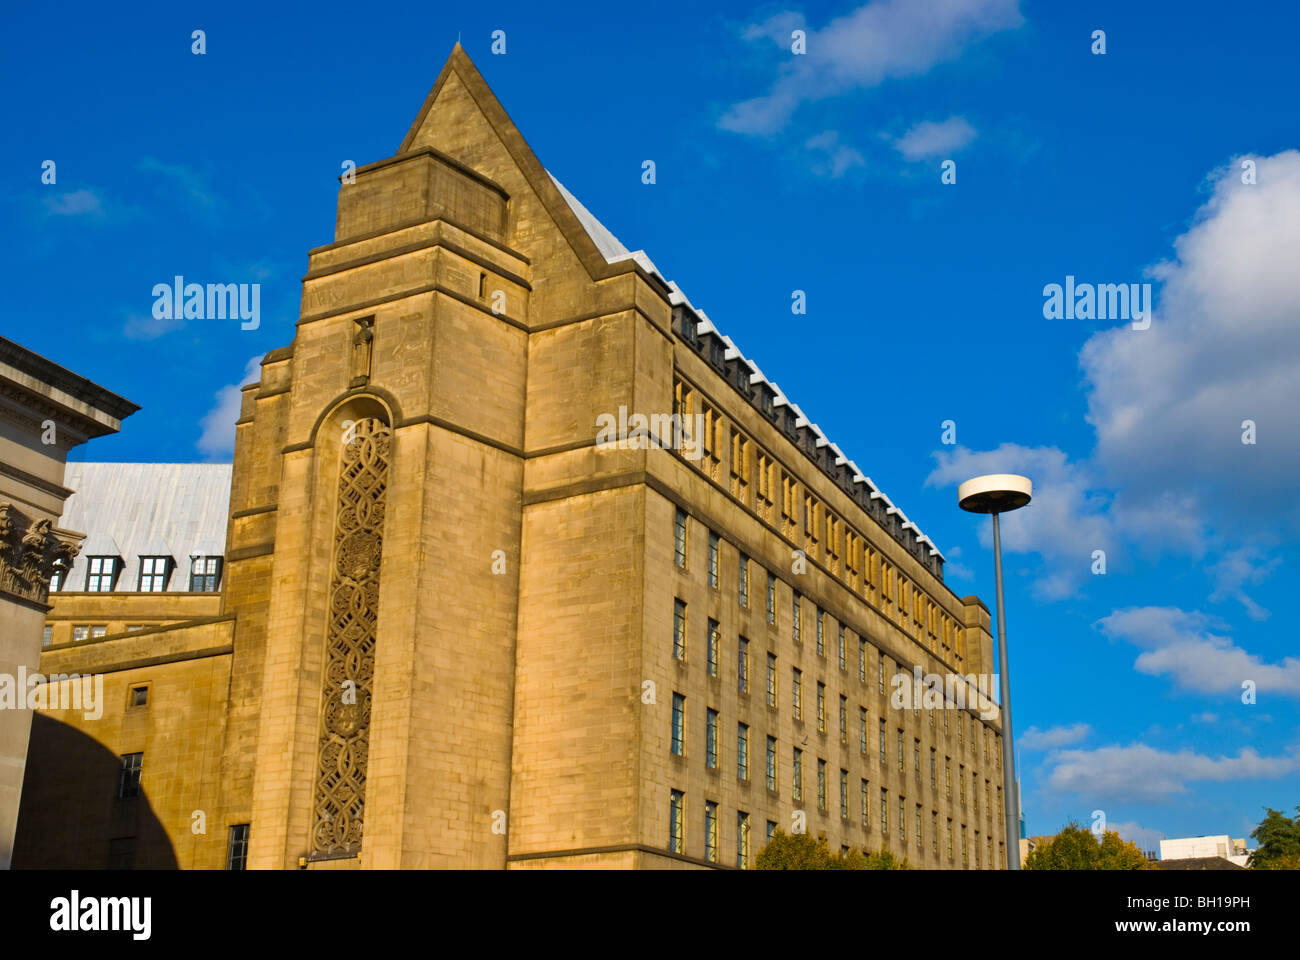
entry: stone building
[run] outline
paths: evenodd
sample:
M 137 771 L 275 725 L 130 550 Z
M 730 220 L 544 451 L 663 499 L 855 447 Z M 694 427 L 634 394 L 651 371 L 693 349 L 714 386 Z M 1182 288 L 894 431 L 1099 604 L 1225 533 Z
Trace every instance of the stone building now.
M 334 241 L 310 251 L 295 339 L 263 358 L 259 382 L 243 388 L 217 609 L 157 605 L 151 628 L 78 641 L 58 634 L 41 659 L 46 671 L 105 673 L 107 705 L 102 719 L 50 719 L 29 773 L 18 839 L 22 865 L 296 868 L 750 867 L 769 832 L 805 821 L 834 848 L 887 846 L 919 866 L 989 868 L 1003 861 L 998 725 L 972 709 L 893 709 L 888 697 L 895 672 L 976 675 L 992 671 L 988 611 L 976 597 L 958 597 L 943 584 L 943 558 L 919 529 L 639 251 L 629 252 L 541 164 L 458 45 L 393 156 L 361 168 L 340 189 Z M 51 620 L 110 623 L 144 622 L 129 582 L 106 594 L 58 594 Z M 95 758 L 78 774 L 68 754 Z
M 47 596 L 51 579 L 62 576 L 79 550 L 81 535 L 59 523 L 70 489 L 63 484 L 67 451 L 93 438 L 117 432 L 123 419 L 138 409 L 133 403 L 0 336 L 0 870 L 9 868 L 32 722 L 27 679 L 38 673 L 42 628 L 48 611 Z

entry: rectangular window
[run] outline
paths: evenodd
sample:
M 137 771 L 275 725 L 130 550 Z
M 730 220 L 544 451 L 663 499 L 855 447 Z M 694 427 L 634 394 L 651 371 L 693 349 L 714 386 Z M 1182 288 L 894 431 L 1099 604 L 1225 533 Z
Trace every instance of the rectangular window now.
M 897 766 L 899 773 L 905 772 L 904 743 L 904 732 L 900 727 L 896 732 L 896 744 Z
M 913 754 L 914 764 L 914 776 L 917 783 L 921 782 L 921 743 L 919 739 L 914 739 L 914 750 Z
M 879 759 L 882 769 L 887 765 L 886 725 L 886 720 L 882 717 L 879 721 Z
M 750 857 L 750 815 L 744 811 L 738 811 L 737 816 L 737 869 L 748 869 Z
M 825 657 L 824 644 L 824 630 L 825 612 L 819 605 L 816 612 L 816 651 L 818 656 Z
M 963 868 L 967 867 L 969 862 L 968 854 L 967 831 L 967 824 L 961 825 L 961 855 Z
M 58 592 L 61 588 L 66 575 L 66 568 L 61 561 L 56 561 L 51 573 L 49 589 L 51 593 Z
M 129 688 L 128 703 L 130 707 L 142 707 L 148 705 L 148 685 L 141 684 L 133 686 Z
M 818 758 L 817 763 L 817 802 L 819 810 L 826 810 L 826 805 L 827 801 L 826 796 L 827 789 L 826 778 L 826 771 L 827 765 L 824 759 Z
M 825 685 L 818 681 L 816 693 L 817 727 L 818 731 L 824 733 L 826 729 Z
M 712 588 L 717 589 L 719 578 L 719 539 L 717 534 L 710 532 L 708 539 L 708 550 L 707 569 L 708 585 Z
M 738 431 L 732 430 L 732 444 L 730 470 L 731 476 L 731 491 L 733 496 L 747 504 L 751 479 L 750 440 Z
M 951 757 L 945 757 L 945 795 L 947 799 L 951 799 Z
M 686 658 L 687 629 L 687 606 L 685 602 L 679 599 L 674 599 L 673 649 L 673 659 L 681 661 Z
M 766 739 L 766 780 L 767 790 L 777 791 L 777 769 L 776 758 L 777 742 L 776 738 L 769 735 Z
M 951 818 L 947 818 L 946 823 L 946 845 L 947 857 L 951 862 L 953 859 L 953 823 Z
M 859 638 L 859 677 L 860 683 L 865 684 L 867 679 L 866 652 L 866 640 Z
M 766 618 L 768 623 L 774 625 L 776 622 L 776 580 L 775 576 L 769 573 L 766 577 L 767 582 L 766 603 Z
M 798 668 L 793 668 L 792 675 L 792 704 L 793 716 L 795 720 L 802 720 L 801 699 L 802 672 Z
M 720 629 L 718 621 L 709 618 L 707 622 L 707 636 L 706 641 L 707 651 L 707 672 L 709 677 L 717 677 L 719 665 Z
M 52 643 L 53 626 L 49 625 L 45 625 L 43 629 L 43 634 L 42 647 L 49 647 Z
M 671 753 L 678 756 L 684 756 L 684 729 L 685 697 L 675 691 L 672 696 L 671 741 Z
M 738 644 L 737 676 L 738 690 L 743 693 L 748 693 L 749 688 L 748 675 L 749 658 L 748 651 L 749 642 L 746 637 L 740 636 Z
M 923 809 L 921 804 L 916 805 L 915 822 L 915 830 L 917 845 L 918 849 L 924 849 L 923 826 Z
M 860 790 L 861 824 L 865 827 L 869 827 L 869 781 L 863 778 L 860 782 Z
M 89 625 L 74 625 L 72 638 L 74 642 L 78 642 L 85 641 L 89 635 Z
M 230 825 L 228 843 L 227 870 L 245 870 L 247 863 L 247 855 L 249 835 L 249 824 Z
M 975 815 L 978 816 L 979 810 L 978 777 L 976 772 L 972 770 L 972 777 L 971 800 L 974 810 Z
M 900 844 L 906 842 L 906 831 L 905 827 L 906 823 L 905 817 L 906 811 L 906 798 L 900 795 L 898 806 L 898 833 Z
M 793 799 L 798 802 L 801 802 L 803 798 L 802 783 L 802 753 L 801 749 L 796 747 L 793 751 L 792 782 L 792 789 Z
M 929 766 L 931 789 L 937 789 L 937 758 L 935 748 L 930 748 L 930 768 Z
M 845 628 L 841 625 L 838 630 L 838 666 L 841 671 L 846 670 L 846 645 Z
M 118 564 L 118 557 L 88 557 L 88 569 L 86 591 L 91 592 L 111 592 L 114 588 Z
M 841 819 L 846 820 L 849 818 L 848 796 L 848 771 L 841 768 L 839 785 L 840 789 L 840 811 Z
M 769 652 L 767 655 L 767 671 L 766 682 L 767 706 L 774 708 L 777 706 L 777 659 L 776 655 Z
M 669 841 L 668 848 L 670 852 L 683 853 L 683 837 L 684 795 L 682 791 L 674 789 L 670 791 L 669 830 Z
M 885 667 L 883 655 L 878 655 L 878 692 L 882 694 L 886 692 L 885 675 Z
M 839 700 L 839 724 L 841 743 L 846 745 L 848 741 L 847 732 L 847 697 L 841 694 Z
M 932 811 L 931 826 L 931 848 L 933 853 L 937 856 L 939 852 L 939 816 L 938 811 Z
M 718 749 L 719 727 L 718 723 L 719 715 L 717 711 L 711 708 L 706 708 L 706 768 L 715 769 L 718 764 Z
M 737 775 L 739 780 L 744 781 L 748 780 L 748 773 L 749 769 L 748 758 L 749 726 L 743 723 L 739 723 L 737 737 Z
M 741 607 L 748 607 L 749 587 L 749 557 L 743 552 L 739 554 L 738 571 L 738 600 Z
M 776 821 L 767 820 L 766 825 L 765 844 L 770 844 L 774 838 L 777 827 Z
M 166 585 L 170 575 L 171 557 L 141 557 L 138 590 L 142 592 L 162 592 L 166 590 Z
M 756 508 L 761 517 L 769 523 L 773 521 L 774 515 L 776 471 L 775 465 L 769 456 L 764 452 L 758 452 L 757 457 L 757 487 Z
M 888 790 L 882 787 L 879 807 L 880 811 L 880 823 L 882 835 L 888 836 Z
M 96 639 L 106 637 L 107 629 L 106 625 L 95 625 L 91 627 L 90 633 L 91 639 Z
M 685 569 L 687 564 L 687 513 L 678 507 L 675 512 L 674 539 L 674 555 L 675 563 L 680 569 Z
M 959 765 L 959 784 L 959 799 L 962 804 L 965 804 L 966 800 L 965 777 L 965 766 L 960 764 Z
M 133 753 L 121 756 L 121 762 L 119 782 L 117 794 L 117 799 L 129 799 L 137 797 L 140 793 L 143 753 Z
M 792 635 L 793 641 L 797 644 L 801 644 L 801 595 L 796 590 L 793 594 L 792 609 Z
M 705 801 L 705 822 L 704 826 L 705 848 L 705 859 L 716 863 L 718 859 L 718 839 L 717 835 L 718 825 L 718 804 L 713 801 Z
M 981 855 L 980 832 L 979 830 L 974 830 L 974 840 L 973 845 L 976 870 L 981 869 Z
M 215 592 L 218 588 L 221 576 L 222 558 L 217 556 L 202 556 L 192 558 L 189 590 L 193 592 Z
M 865 756 L 868 750 L 868 710 L 864 707 L 860 707 L 859 713 L 860 717 L 860 752 Z
M 990 800 L 990 782 L 987 778 L 984 782 L 985 788 L 985 807 L 986 811 L 991 813 L 992 808 Z

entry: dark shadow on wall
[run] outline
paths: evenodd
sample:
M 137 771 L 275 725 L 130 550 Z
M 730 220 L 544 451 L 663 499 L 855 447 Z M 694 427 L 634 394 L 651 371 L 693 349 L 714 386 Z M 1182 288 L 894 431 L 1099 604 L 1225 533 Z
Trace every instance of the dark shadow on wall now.
M 171 842 L 151 806 L 142 785 L 137 797 L 117 800 L 122 760 L 86 734 L 53 718 L 37 713 L 33 718 L 11 868 L 16 869 L 178 869 L 178 865 Z

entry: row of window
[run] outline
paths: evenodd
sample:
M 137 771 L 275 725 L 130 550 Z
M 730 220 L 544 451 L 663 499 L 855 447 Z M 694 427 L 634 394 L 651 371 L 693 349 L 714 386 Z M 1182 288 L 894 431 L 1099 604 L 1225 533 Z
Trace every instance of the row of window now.
M 671 703 L 670 753 L 675 756 L 686 757 L 686 696 L 674 690 Z M 717 709 L 705 707 L 705 767 L 716 771 L 720 761 L 720 715 Z M 736 741 L 737 780 L 748 781 L 750 777 L 750 725 L 738 721 Z M 767 790 L 775 792 L 779 790 L 777 768 L 778 739 L 767 734 L 765 756 L 765 778 Z M 792 799 L 797 802 L 803 801 L 803 751 L 795 746 L 792 758 Z M 868 710 L 859 706 L 859 748 L 863 756 L 868 755 Z M 886 719 L 880 718 L 878 730 L 878 746 L 881 769 L 888 767 Z M 826 810 L 825 759 L 818 758 L 818 809 Z M 980 810 L 980 778 L 977 771 L 970 770 L 970 797 L 976 817 Z M 817 711 L 818 731 L 825 732 L 825 684 L 817 683 Z M 921 740 L 914 738 L 912 755 L 915 781 L 922 783 Z M 896 731 L 896 758 L 899 772 L 905 772 L 904 730 L 899 727 Z M 929 782 L 932 790 L 938 790 L 937 749 L 929 748 Z M 959 801 L 964 807 L 968 799 L 966 765 L 958 763 Z M 952 757 L 944 756 L 944 798 L 952 799 Z M 841 742 L 847 744 L 847 698 L 841 695 L 839 709 Z M 983 778 L 984 807 L 990 820 L 993 812 L 991 799 L 993 786 L 990 778 Z M 848 770 L 841 770 L 841 815 L 847 817 Z M 793 690 L 795 719 L 800 719 L 800 671 L 795 669 Z M 997 788 L 998 805 L 1001 810 L 1001 787 Z
M 993 835 L 989 832 L 973 831 L 973 847 L 969 842 L 968 824 L 960 824 L 960 854 L 963 868 L 970 866 L 972 853 L 976 869 L 998 866 L 993 857 Z M 677 854 L 685 854 L 687 809 L 685 792 L 670 788 L 668 819 L 668 851 Z M 703 811 L 704 860 L 719 863 L 719 802 L 705 799 Z M 751 815 L 748 811 L 736 810 L 735 864 L 740 870 L 751 867 L 750 833 Z M 905 848 L 907 843 L 907 798 L 899 795 L 897 806 L 897 837 L 899 844 Z M 918 849 L 924 851 L 926 844 L 924 808 L 922 804 L 915 804 L 913 835 Z M 868 779 L 861 779 L 859 801 L 861 824 L 870 829 L 870 787 Z M 938 810 L 931 810 L 929 838 L 932 854 L 940 855 L 940 816 Z M 882 836 L 889 837 L 889 792 L 883 788 L 880 792 L 879 816 Z M 840 770 L 840 802 L 842 819 L 849 820 L 848 771 Z M 954 863 L 954 820 L 945 817 L 946 829 L 944 835 L 947 860 Z M 770 843 L 777 829 L 776 821 L 766 820 L 765 844 Z M 818 760 L 819 789 L 824 797 L 825 781 L 825 762 Z M 999 854 L 1004 845 L 999 842 Z
M 675 661 L 687 662 L 689 637 L 688 604 L 680 598 L 674 598 L 672 656 Z M 719 677 L 722 640 L 719 620 L 706 618 L 705 645 L 705 665 L 708 677 Z M 737 642 L 736 681 L 739 692 L 748 694 L 750 690 L 749 639 L 739 634 Z M 777 656 L 769 650 L 766 654 L 765 694 L 767 707 L 778 707 Z M 978 746 L 974 714 L 964 710 L 958 714 L 957 728 L 958 746 L 964 748 L 967 732 L 973 748 Z M 792 677 L 792 703 L 795 720 L 802 720 L 802 671 L 794 667 Z M 793 641 L 802 645 L 802 597 L 794 590 L 792 614 Z M 847 673 L 847 651 L 850 641 L 846 627 L 839 625 L 837 639 L 837 657 L 839 670 Z M 858 637 L 857 668 L 859 684 L 867 683 L 868 640 Z M 816 653 L 824 659 L 827 614 L 818 606 L 816 621 Z M 877 693 L 887 693 L 886 658 L 877 650 Z M 818 730 L 825 733 L 824 683 L 817 682 L 818 699 Z M 983 744 L 985 765 L 988 761 L 994 737 L 990 728 L 984 727 Z M 845 713 L 847 698 L 841 694 L 841 737 L 847 743 L 847 728 Z M 942 709 L 944 734 L 949 737 L 949 709 Z M 936 727 L 936 708 L 928 708 L 931 729 Z M 1000 764 L 1000 752 L 994 751 L 994 764 Z
M 87 558 L 87 570 L 84 588 L 86 592 L 113 592 L 126 565 L 120 556 L 92 556 Z M 140 558 L 139 574 L 136 589 L 140 592 L 165 592 L 177 565 L 172 557 L 147 557 Z M 189 584 L 190 592 L 215 592 L 219 586 L 223 561 L 219 556 L 192 557 Z M 57 568 L 51 576 L 50 591 L 56 592 L 66 587 L 66 568 Z
M 964 627 L 940 607 L 920 585 L 912 582 L 871 545 L 869 540 L 828 507 L 742 431 L 734 426 L 730 428 L 730 493 L 790 541 L 800 545 L 807 556 L 821 562 L 850 589 L 881 610 L 905 632 L 948 660 L 951 653 L 959 660 L 965 657 Z M 682 379 L 674 380 L 674 413 L 688 435 L 686 442 L 696 442 L 689 434 L 695 413 L 703 417 L 702 455 L 696 464 L 709 477 L 720 484 L 726 420 Z M 687 561 L 685 515 L 678 512 L 677 563 L 684 568 Z M 716 586 L 716 535 L 710 533 L 711 586 Z M 780 490 L 780 512 L 777 516 L 776 495 Z
M 107 633 L 107 625 L 74 624 L 72 628 L 72 642 L 78 642 L 105 637 Z M 53 625 L 45 624 L 43 634 L 43 646 L 48 647 L 52 645 L 53 637 Z M 141 624 L 127 624 L 124 632 L 133 633 L 144 629 L 149 625 Z

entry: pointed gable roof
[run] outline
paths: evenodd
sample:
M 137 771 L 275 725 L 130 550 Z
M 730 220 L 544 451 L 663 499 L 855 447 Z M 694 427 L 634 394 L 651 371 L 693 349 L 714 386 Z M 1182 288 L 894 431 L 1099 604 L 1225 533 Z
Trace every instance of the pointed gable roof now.
M 457 82 L 467 93 L 490 126 L 592 279 L 602 279 L 623 271 L 613 267 L 562 192 L 558 184 L 544 168 L 458 41 L 453 49 L 397 151 L 397 156 L 418 150 L 420 135 L 430 121 L 430 114 L 440 95 L 449 82 Z M 609 234 L 614 244 L 622 245 Z

